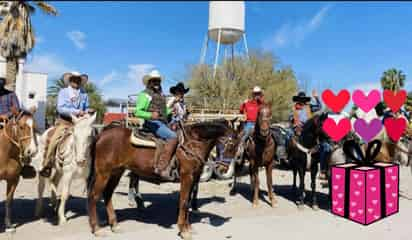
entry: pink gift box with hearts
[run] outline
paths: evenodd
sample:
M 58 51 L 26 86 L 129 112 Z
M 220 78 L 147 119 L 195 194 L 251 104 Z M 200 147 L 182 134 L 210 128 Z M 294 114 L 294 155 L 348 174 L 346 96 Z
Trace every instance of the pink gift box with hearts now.
M 399 167 L 397 164 L 387 163 L 367 162 L 366 159 L 374 159 L 377 153 L 370 155 L 370 148 L 368 147 L 366 157 L 363 157 L 362 163 L 350 163 L 331 166 L 330 187 L 331 210 L 333 214 L 346 218 L 361 224 L 367 225 L 394 214 L 399 211 Z M 350 150 L 344 148 L 345 153 Z M 381 149 L 379 144 L 378 149 Z M 359 160 L 356 156 L 354 158 Z

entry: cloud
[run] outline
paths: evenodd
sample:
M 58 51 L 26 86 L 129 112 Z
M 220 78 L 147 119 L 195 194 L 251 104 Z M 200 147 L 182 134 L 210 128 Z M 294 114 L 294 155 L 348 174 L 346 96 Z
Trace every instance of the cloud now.
M 104 76 L 100 82 L 99 83 L 100 86 L 103 86 L 109 83 L 110 83 L 119 77 L 119 75 L 116 71 L 112 70 L 112 72 Z
M 323 7 L 311 18 L 296 24 L 286 23 L 281 26 L 275 33 L 274 35 L 267 39 L 263 42 L 263 48 L 269 50 L 271 49 L 284 47 L 289 45 L 293 45 L 298 48 L 300 45 L 309 34 L 313 32 L 320 27 L 325 18 L 327 13 L 332 5 L 327 5 Z
M 86 47 L 85 38 L 86 38 L 86 34 L 84 32 L 78 31 L 70 31 L 72 32 L 67 32 L 66 36 L 70 39 L 77 48 L 82 50 L 83 49 Z
M 73 70 L 65 64 L 62 59 L 61 59 L 55 55 L 51 54 L 43 54 L 41 55 L 37 55 L 32 57 L 25 65 L 25 71 L 46 73 L 49 75 L 49 79 L 58 78 L 65 72 Z
M 115 70 L 106 75 L 99 81 L 99 85 L 100 85 L 104 94 L 104 99 L 115 98 L 124 98 L 126 99 L 129 94 L 135 94 L 140 91 L 144 89 L 142 81 L 143 76 L 152 70 L 155 66 L 151 64 L 130 64 L 125 72 L 122 73 Z

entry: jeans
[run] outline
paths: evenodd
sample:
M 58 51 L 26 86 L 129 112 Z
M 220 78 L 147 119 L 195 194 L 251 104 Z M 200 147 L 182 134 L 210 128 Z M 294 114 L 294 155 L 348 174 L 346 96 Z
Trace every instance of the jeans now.
M 285 128 L 286 132 L 285 145 L 285 149 L 288 149 L 288 145 L 294 133 L 293 129 L 289 128 Z
M 320 170 L 323 172 L 327 171 L 327 159 L 328 155 L 331 151 L 331 147 L 329 143 L 324 141 L 319 144 L 319 150 L 320 166 Z
M 253 122 L 246 122 L 244 128 L 244 134 L 242 138 L 242 142 L 245 142 L 248 137 L 250 136 L 253 131 L 255 127 L 255 123 Z
M 144 127 L 148 129 L 158 137 L 164 140 L 174 139 L 178 137 L 177 136 L 176 133 L 169 128 L 166 124 L 161 121 L 157 120 L 146 120 L 144 124 Z

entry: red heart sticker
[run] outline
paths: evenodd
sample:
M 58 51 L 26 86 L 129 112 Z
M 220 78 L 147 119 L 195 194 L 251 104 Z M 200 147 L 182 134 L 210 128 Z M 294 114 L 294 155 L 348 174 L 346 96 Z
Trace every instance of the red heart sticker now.
M 343 138 L 351 129 L 351 123 L 348 118 L 343 118 L 339 121 L 338 125 L 332 118 L 327 118 L 324 122 L 322 128 L 324 132 L 328 134 L 331 139 L 336 142 L 337 142 Z
M 390 138 L 394 141 L 398 141 L 404 132 L 406 128 L 407 123 L 405 119 L 403 118 L 395 118 L 391 117 L 386 119 L 385 118 L 384 124 L 387 133 Z
M 394 112 L 400 111 L 399 110 L 406 100 L 407 94 L 405 90 L 401 90 L 397 92 L 395 92 L 388 90 L 384 90 L 383 95 L 384 100 L 387 106 Z
M 341 111 L 346 105 L 349 101 L 350 99 L 350 95 L 349 91 L 345 89 L 340 91 L 337 96 L 329 89 L 326 90 L 322 92 L 322 98 L 324 102 L 333 112 L 337 113 Z

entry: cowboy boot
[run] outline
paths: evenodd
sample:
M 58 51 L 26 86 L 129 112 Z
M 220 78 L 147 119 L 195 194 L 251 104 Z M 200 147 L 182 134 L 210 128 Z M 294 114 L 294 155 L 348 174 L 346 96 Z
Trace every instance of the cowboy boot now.
M 171 174 L 171 170 L 172 166 L 170 163 L 173 156 L 175 152 L 178 141 L 177 139 L 169 139 L 166 143 L 164 147 L 163 151 L 160 156 L 155 167 L 155 173 L 159 175 L 164 179 L 167 180 L 172 181 L 175 179 L 174 178 Z

